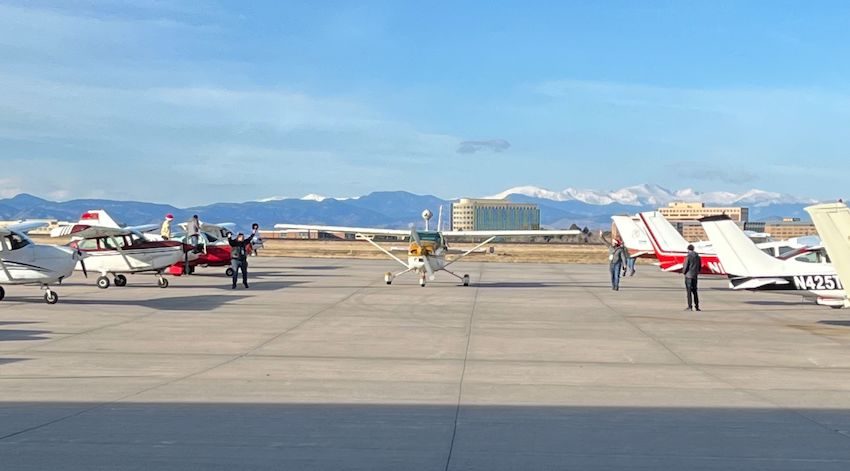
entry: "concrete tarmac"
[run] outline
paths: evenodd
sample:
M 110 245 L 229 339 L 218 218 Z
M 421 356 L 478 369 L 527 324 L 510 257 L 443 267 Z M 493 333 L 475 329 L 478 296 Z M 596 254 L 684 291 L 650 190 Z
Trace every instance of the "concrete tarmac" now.
M 682 278 L 645 266 L 616 293 L 607 284 L 607 266 L 459 263 L 454 267 L 471 275 L 474 285 L 464 289 L 444 274 L 424 289 L 410 276 L 386 287 L 382 273 L 393 268 L 392 262 L 261 258 L 251 261 L 252 288 L 232 290 L 221 269 L 201 269 L 196 276 L 171 278 L 171 288 L 158 289 L 152 276 L 130 276 L 128 287 L 100 290 L 78 275 L 59 288 L 60 304 L 44 305 L 39 288 L 7 286 L 7 298 L 0 303 L 0 468 L 4 470 L 612 470 L 850 470 L 850 312 L 803 304 L 797 297 L 728 291 L 723 280 L 702 280 L 703 313 L 686 312 Z

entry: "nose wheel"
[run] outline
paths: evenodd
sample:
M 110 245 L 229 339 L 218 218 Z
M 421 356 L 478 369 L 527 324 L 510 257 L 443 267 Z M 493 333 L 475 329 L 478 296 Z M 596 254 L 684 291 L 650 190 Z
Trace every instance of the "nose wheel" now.
M 105 289 L 109 288 L 110 284 L 110 281 L 108 277 L 104 276 L 99 276 L 96 281 L 97 287 L 101 289 Z
M 225 273 L 227 277 L 231 277 L 234 275 L 234 271 L 233 268 L 227 268 L 225 272 Z
M 46 290 L 44 297 L 45 302 L 50 305 L 56 304 L 59 300 L 59 295 L 55 292 L 51 290 Z
M 161 276 L 159 276 L 158 281 L 158 286 L 163 289 L 168 287 L 169 285 L 169 283 L 167 279 Z
M 469 286 L 470 282 L 470 277 L 468 274 L 464 274 L 462 278 L 463 287 L 464 286 Z
M 391 272 L 387 272 L 386 274 L 385 272 L 385 281 L 387 285 L 391 285 L 393 281 L 394 276 L 393 275 Z
M 419 278 L 419 283 L 421 287 L 425 287 L 426 285 L 426 276 L 425 274 L 421 274 Z

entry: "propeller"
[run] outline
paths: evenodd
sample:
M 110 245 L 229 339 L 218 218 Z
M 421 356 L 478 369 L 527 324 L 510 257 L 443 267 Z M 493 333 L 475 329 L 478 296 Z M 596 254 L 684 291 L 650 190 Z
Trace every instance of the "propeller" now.
M 88 274 L 86 266 L 84 261 L 86 257 L 85 253 L 81 250 L 78 247 L 75 251 L 74 256 L 75 260 L 79 262 L 83 273 L 85 278 L 88 278 Z

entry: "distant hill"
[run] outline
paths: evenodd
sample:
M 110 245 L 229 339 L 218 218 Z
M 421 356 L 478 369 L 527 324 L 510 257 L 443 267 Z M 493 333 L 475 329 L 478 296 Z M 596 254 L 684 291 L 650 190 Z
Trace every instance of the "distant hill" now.
M 193 214 L 199 214 L 203 220 L 215 222 L 233 222 L 244 228 L 255 222 L 266 228 L 278 223 L 325 224 L 388 227 L 404 227 L 414 222 L 419 223 L 422 209 L 430 209 L 436 215 L 440 206 L 444 207 L 447 222 L 451 201 L 431 195 L 419 195 L 403 191 L 378 191 L 359 197 L 334 199 L 311 194 L 303 198 L 279 198 L 239 203 L 221 203 L 185 208 L 155 203 L 98 199 L 84 199 L 56 202 L 25 194 L 0 200 L 0 220 L 43 218 L 75 221 L 88 209 L 106 209 L 117 220 L 132 225 L 160 222 L 166 213 L 173 213 L 178 221 L 186 221 Z M 814 201 L 760 190 L 752 190 L 739 195 L 721 192 L 701 193 L 689 189 L 672 191 L 653 185 L 640 185 L 610 192 L 596 192 L 592 190 L 567 190 L 556 192 L 533 187 L 519 187 L 494 195 L 518 202 L 535 203 L 541 208 L 541 223 L 548 227 L 567 228 L 574 224 L 594 228 L 609 226 L 611 215 L 653 210 L 679 198 L 692 201 L 697 200 L 713 205 L 732 204 L 750 207 L 750 220 L 773 220 L 785 217 L 808 218 L 803 208 Z

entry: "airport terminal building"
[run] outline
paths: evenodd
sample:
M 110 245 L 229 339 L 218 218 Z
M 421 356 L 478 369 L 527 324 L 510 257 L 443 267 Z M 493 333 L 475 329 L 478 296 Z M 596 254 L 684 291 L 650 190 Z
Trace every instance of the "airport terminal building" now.
M 798 218 L 785 218 L 780 221 L 754 222 L 749 220 L 749 209 L 745 207 L 709 207 L 702 203 L 672 202 L 667 207 L 659 208 L 659 212 L 669 220 L 688 241 L 703 241 L 708 239 L 698 219 L 708 216 L 726 215 L 735 221 L 742 229 L 769 234 L 775 240 L 782 240 L 813 235 L 818 235 L 815 226 L 810 222 L 802 221 Z
M 452 229 L 456 231 L 489 230 L 540 230 L 540 209 L 536 204 L 513 203 L 506 200 L 492 199 L 474 199 L 464 198 L 452 204 Z

